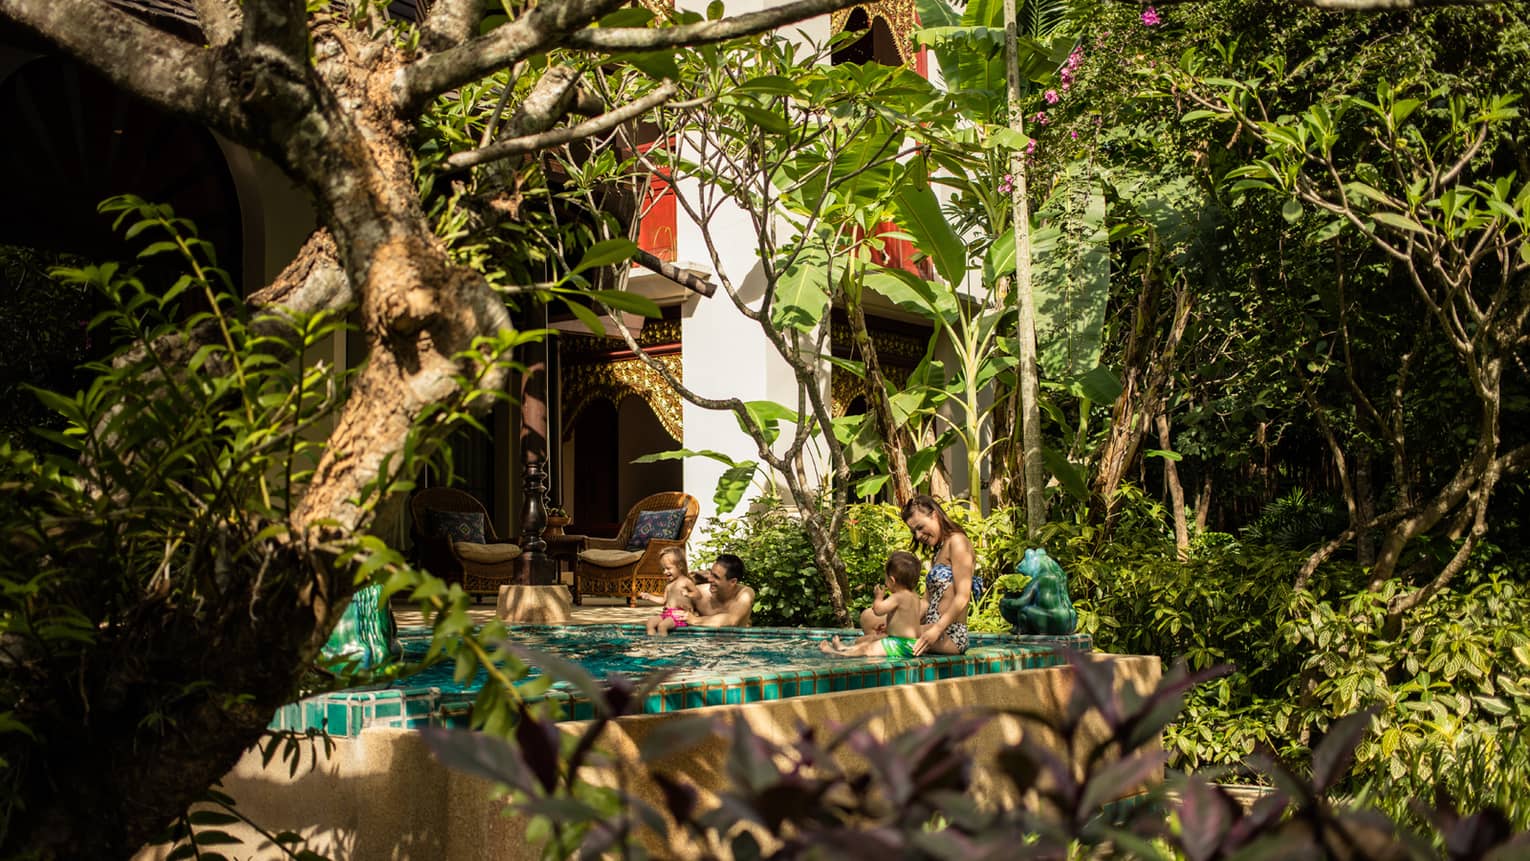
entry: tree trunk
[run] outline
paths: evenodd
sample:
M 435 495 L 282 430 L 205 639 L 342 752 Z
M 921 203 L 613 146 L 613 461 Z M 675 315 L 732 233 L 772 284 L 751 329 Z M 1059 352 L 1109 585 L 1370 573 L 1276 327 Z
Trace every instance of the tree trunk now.
M 1185 496 L 1174 458 L 1165 456 L 1163 465 L 1166 483 L 1169 491 L 1174 524 L 1176 548 L 1180 561 L 1188 559 L 1189 545 L 1188 527 L 1185 504 Z M 1160 449 L 1169 455 L 1173 453 L 1169 425 L 1166 413 L 1160 411 L 1155 418 Z
M 1175 306 L 1166 332 L 1159 339 L 1156 332 L 1160 318 L 1158 311 L 1163 285 L 1154 275 L 1154 266 L 1148 265 L 1144 269 L 1131 329 L 1123 356 L 1122 391 L 1112 406 L 1112 420 L 1092 490 L 1098 503 L 1096 517 L 1108 526 L 1113 521 L 1116 508 L 1116 491 L 1138 457 L 1148 417 L 1160 408 L 1158 404 L 1172 376 L 1176 353 L 1188 324 L 1193 302 L 1187 289 L 1175 290 Z
M 1366 524 L 1376 517 L 1375 491 L 1372 485 L 1373 456 L 1369 450 L 1361 450 L 1354 459 L 1354 492 L 1356 497 L 1357 525 Z M 1355 538 L 1356 560 L 1360 565 L 1370 565 L 1375 561 L 1376 545 L 1373 531 L 1368 528 L 1361 528 Z
M 1023 153 L 1015 149 L 1010 152 L 1009 164 L 1012 180 L 1012 224 L 1015 242 L 1015 293 L 1019 313 L 1017 321 L 1019 418 L 1028 534 L 1034 540 L 1046 522 L 1044 489 L 1045 473 L 1042 457 L 1038 359 L 1027 180 L 1027 166 Z M 1020 97 L 1018 23 L 1015 0 L 1004 0 L 1007 91 L 1010 129 L 1024 136 L 1024 120 Z M 980 487 L 972 486 L 974 497 L 980 492 Z
M 1196 511 L 1196 527 L 1198 533 L 1203 533 L 1208 529 L 1210 504 L 1212 499 L 1213 479 L 1209 468 L 1203 479 L 1202 484 L 1197 496 L 1195 505 Z
M 914 494 L 907 464 L 908 433 L 896 424 L 876 350 L 869 333 L 862 304 L 852 299 L 846 303 L 853 341 L 865 364 L 865 380 L 867 387 L 867 398 L 882 438 L 885 442 L 889 468 L 889 476 L 897 506 L 902 507 Z

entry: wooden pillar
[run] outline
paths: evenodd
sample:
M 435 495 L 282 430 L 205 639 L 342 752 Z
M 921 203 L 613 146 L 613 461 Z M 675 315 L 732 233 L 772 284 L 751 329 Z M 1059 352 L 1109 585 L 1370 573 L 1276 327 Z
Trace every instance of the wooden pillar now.
M 546 526 L 546 467 L 548 459 L 547 351 L 545 342 L 533 342 L 522 347 L 522 360 L 525 370 L 521 375 L 520 398 L 521 414 L 520 447 L 523 469 L 523 497 L 520 569 L 520 583 L 532 585 L 551 585 L 557 582 L 557 569 L 554 560 L 547 555 L 543 533 Z M 533 313 L 538 328 L 546 328 L 546 308 L 540 305 Z

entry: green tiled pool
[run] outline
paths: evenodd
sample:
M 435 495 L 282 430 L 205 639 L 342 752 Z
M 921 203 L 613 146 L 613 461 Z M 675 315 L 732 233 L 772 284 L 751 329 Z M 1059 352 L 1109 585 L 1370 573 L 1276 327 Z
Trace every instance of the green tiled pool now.
M 656 669 L 672 667 L 676 672 L 642 705 L 644 713 L 664 713 L 716 705 L 738 704 L 1052 666 L 1063 663 L 1062 648 L 1091 649 L 1088 635 L 1054 637 L 972 634 L 968 653 L 960 656 L 928 656 L 907 660 L 829 657 L 819 652 L 818 643 L 833 636 L 851 637 L 859 632 L 830 629 L 772 628 L 683 628 L 666 638 L 648 638 L 641 624 L 571 626 L 511 626 L 509 636 L 530 649 L 552 653 L 579 664 L 599 679 L 612 672 L 638 677 Z M 453 680 L 450 664 L 442 664 L 386 687 L 355 689 L 306 699 L 280 709 L 272 725 L 273 729 L 323 729 L 336 736 L 351 736 L 368 727 L 466 726 L 473 699 L 483 682 L 482 675 L 461 686 Z M 544 696 L 563 701 L 571 720 L 591 717 L 591 705 L 561 683 Z M 400 630 L 406 658 L 421 659 L 428 648 L 429 628 Z

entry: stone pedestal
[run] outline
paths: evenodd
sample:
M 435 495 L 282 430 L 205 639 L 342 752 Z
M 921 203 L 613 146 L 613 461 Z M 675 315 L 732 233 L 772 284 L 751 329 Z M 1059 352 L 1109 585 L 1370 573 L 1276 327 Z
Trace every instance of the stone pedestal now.
M 501 585 L 499 591 L 496 609 L 496 617 L 504 622 L 514 624 L 563 624 L 571 620 L 572 604 L 568 588 L 562 585 Z

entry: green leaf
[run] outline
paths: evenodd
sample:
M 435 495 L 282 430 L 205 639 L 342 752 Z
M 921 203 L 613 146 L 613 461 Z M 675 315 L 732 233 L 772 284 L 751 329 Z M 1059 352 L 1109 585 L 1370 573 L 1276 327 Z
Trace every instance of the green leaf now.
M 747 490 L 757 469 L 757 462 L 747 461 L 726 470 L 719 478 L 714 495 L 714 503 L 719 514 L 727 514 L 734 510 Z
M 957 285 L 962 281 L 966 271 L 966 246 L 944 217 L 938 200 L 928 183 L 912 181 L 914 174 L 906 174 L 893 201 L 899 227 L 913 237 L 916 246 L 932 260 L 936 269 L 949 285 Z M 914 163 L 922 167 L 922 160 Z
M 1078 378 L 1076 385 L 1079 392 L 1095 404 L 1112 404 L 1125 390 L 1118 377 L 1108 367 L 1097 366 Z
M 1397 229 L 1426 234 L 1430 232 L 1416 221 L 1406 216 L 1395 213 L 1383 211 L 1371 212 L 1371 218 L 1380 223 Z
M 746 402 L 745 407 L 751 418 L 762 430 L 768 443 L 773 444 L 780 434 L 779 423 L 784 420 L 795 424 L 801 419 L 796 412 L 780 404 L 770 401 L 758 400 Z M 740 421 L 740 429 L 745 429 L 742 421 Z
M 1071 496 L 1080 501 L 1088 501 L 1089 493 L 1082 471 L 1061 453 L 1049 447 L 1043 447 L 1043 460 L 1049 472 L 1056 476 L 1062 486 Z
M 804 331 L 812 330 L 821 322 L 829 307 L 832 275 L 830 262 L 826 249 L 817 245 L 810 245 L 803 248 L 796 258 L 778 277 L 771 312 L 771 322 L 780 328 L 792 327 Z
M 606 335 L 604 324 L 598 315 L 582 303 L 566 296 L 559 296 L 571 312 L 593 333 L 603 337 Z
M 880 491 L 890 478 L 884 471 L 855 481 L 855 494 L 862 498 L 871 497 Z
M 573 275 L 592 268 L 608 266 L 629 260 L 638 250 L 637 245 L 625 237 L 615 237 L 598 242 L 587 250 L 577 266 L 572 271 Z
M 618 10 L 602 17 L 599 22 L 600 27 L 616 28 L 643 27 L 653 20 L 655 14 L 639 4 Z
M 675 53 L 671 51 L 653 51 L 639 53 L 627 54 L 612 58 L 611 62 L 624 61 L 651 78 L 658 80 L 679 80 L 681 76 Z
M 864 286 L 901 307 L 935 320 L 950 320 L 957 314 L 957 302 L 953 292 L 904 270 L 873 265 L 864 279 Z
M 692 457 L 703 457 L 712 459 L 730 466 L 737 466 L 744 462 L 740 462 L 722 453 L 712 450 L 693 450 L 682 448 L 653 453 L 634 458 L 631 462 L 635 464 L 642 464 L 653 463 L 670 460 L 679 460 Z
M 653 300 L 635 293 L 617 290 L 590 291 L 589 295 L 605 305 L 614 309 L 638 314 L 647 318 L 657 318 L 661 316 L 660 310 Z
M 776 95 L 795 96 L 799 94 L 799 88 L 791 79 L 778 75 L 762 75 L 748 80 L 734 89 L 734 93 L 754 93 L 766 95 Z
M 791 131 L 787 121 L 781 114 L 746 103 L 731 105 L 750 122 L 766 132 L 776 135 L 785 135 Z
M 1023 150 L 1028 146 L 1032 139 L 1026 135 L 1004 126 L 990 126 L 988 141 L 985 145 L 985 149 L 1000 146 L 1013 150 Z

